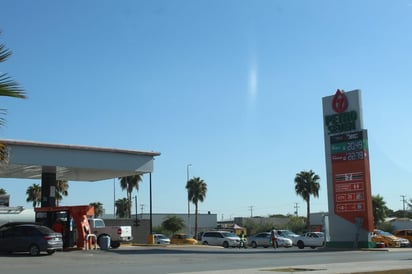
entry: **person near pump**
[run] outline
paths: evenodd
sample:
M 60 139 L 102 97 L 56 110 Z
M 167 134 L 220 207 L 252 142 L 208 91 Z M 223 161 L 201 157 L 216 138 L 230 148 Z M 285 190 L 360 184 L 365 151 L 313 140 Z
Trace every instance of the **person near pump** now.
M 83 215 L 83 218 L 81 222 L 82 227 L 84 235 L 84 239 L 85 247 L 86 249 L 92 245 L 92 241 L 90 238 L 88 243 L 87 241 L 87 237 L 90 233 L 90 225 L 88 219 L 86 215 Z
M 278 234 L 276 229 L 272 228 L 271 233 L 271 243 L 273 248 L 277 248 L 277 240 Z
M 239 248 L 247 248 L 247 239 L 245 234 L 242 230 L 239 236 L 240 237 L 240 241 Z

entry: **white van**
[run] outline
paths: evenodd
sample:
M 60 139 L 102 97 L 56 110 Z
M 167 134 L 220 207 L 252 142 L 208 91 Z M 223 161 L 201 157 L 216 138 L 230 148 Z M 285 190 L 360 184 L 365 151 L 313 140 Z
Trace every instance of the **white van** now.
M 240 237 L 238 236 L 234 233 L 226 231 L 207 231 L 209 232 L 204 232 L 202 235 L 202 239 L 201 241 L 203 245 L 210 245 L 223 246 L 224 248 L 233 247 L 239 247 L 240 243 Z

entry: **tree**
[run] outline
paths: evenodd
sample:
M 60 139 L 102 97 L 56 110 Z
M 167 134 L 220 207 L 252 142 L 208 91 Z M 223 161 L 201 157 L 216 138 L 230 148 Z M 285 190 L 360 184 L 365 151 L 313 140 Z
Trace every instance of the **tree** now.
M 57 180 L 56 183 L 56 194 L 55 192 L 56 205 L 59 206 L 60 202 L 63 198 L 63 196 L 67 197 L 68 195 L 68 187 L 69 189 L 68 181 L 62 180 Z
M 378 194 L 379 195 L 372 195 L 372 205 L 373 211 L 374 223 L 375 227 L 379 224 L 385 221 L 386 215 L 387 210 L 386 203 L 383 198 L 383 197 Z
M 27 198 L 26 199 L 27 202 L 32 202 L 34 207 L 40 206 L 41 202 L 41 186 L 38 184 L 33 184 L 33 185 L 28 187 L 26 191 Z
M 188 201 L 193 203 L 195 206 L 195 237 L 197 237 L 198 223 L 198 204 L 199 202 L 203 202 L 206 196 L 207 190 L 207 185 L 203 180 L 198 177 L 194 177 L 187 182 L 186 187 L 186 188 L 188 192 Z
M 295 184 L 295 188 L 296 194 L 302 197 L 306 201 L 307 205 L 307 211 L 306 226 L 308 230 L 310 227 L 310 196 L 318 197 L 319 195 L 320 184 L 319 183 L 320 177 L 311 170 L 309 171 L 302 171 L 296 175 L 294 180 Z
M 115 204 L 116 210 L 116 216 L 123 218 L 128 217 L 129 204 L 129 200 L 127 198 L 124 198 L 116 200 Z
M 180 230 L 185 227 L 184 221 L 183 219 L 176 216 L 168 216 L 162 223 L 162 227 L 171 232 L 174 234 Z
M 19 84 L 9 77 L 7 73 L 0 73 L 0 96 L 3 96 L 19 98 L 26 98 L 24 91 L 19 85 Z M 0 63 L 4 62 L 11 56 L 12 52 L 6 48 L 4 44 L 0 44 Z M 0 160 L 4 160 L 7 156 L 7 152 L 5 144 L 0 144 Z M 5 119 L 0 117 L 0 126 L 3 126 L 5 123 Z M 3 109 L 0 109 L 0 114 L 4 114 L 7 112 Z
M 139 190 L 139 184 L 142 180 L 142 175 L 138 174 L 130 176 L 122 177 L 119 178 L 120 181 L 120 185 L 122 189 L 127 191 L 127 198 L 129 201 L 129 207 L 127 213 L 127 218 L 131 218 L 132 197 L 132 193 L 133 189 Z
M 0 188 L 0 195 L 4 195 L 7 194 L 6 190 L 2 188 Z
M 101 202 L 93 202 L 88 205 L 95 207 L 94 208 L 95 217 L 99 217 L 102 216 L 103 212 L 104 212 L 103 205 Z

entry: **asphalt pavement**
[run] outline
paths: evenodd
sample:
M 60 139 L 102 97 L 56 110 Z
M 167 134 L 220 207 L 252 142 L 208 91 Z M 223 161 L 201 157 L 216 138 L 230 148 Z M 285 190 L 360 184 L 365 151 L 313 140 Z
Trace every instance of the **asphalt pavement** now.
M 412 274 L 412 260 L 384 260 L 382 261 L 347 263 L 316 264 L 310 265 L 297 265 L 285 267 L 261 268 L 242 269 L 211 271 L 205 271 L 197 272 L 195 273 L 210 274 L 248 274 L 278 273 L 293 273 L 300 274 L 298 273 L 315 274 L 343 274 L 347 273 L 356 274 L 364 274 L 368 273 L 381 274 Z M 365 251 L 387 252 L 391 252 L 393 249 L 388 248 L 380 249 L 365 249 Z M 400 249 L 404 252 L 410 252 L 412 255 L 412 248 Z M 397 247 L 395 251 L 401 251 Z

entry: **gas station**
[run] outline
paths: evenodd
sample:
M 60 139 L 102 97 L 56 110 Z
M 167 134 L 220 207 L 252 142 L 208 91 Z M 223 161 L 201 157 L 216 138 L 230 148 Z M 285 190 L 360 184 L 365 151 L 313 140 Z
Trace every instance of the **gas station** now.
M 83 216 L 93 215 L 93 210 L 88 206 L 56 207 L 56 181 L 74 181 L 95 182 L 103 180 L 135 175 L 152 174 L 154 165 L 154 157 L 159 156 L 160 152 L 154 152 L 85 146 L 43 143 L 26 141 L 8 140 L 0 140 L 1 144 L 5 145 L 5 153 L 0 165 L 0 178 L 16 178 L 41 180 L 41 207 L 36 209 L 36 220 L 50 227 L 57 217 L 61 217 L 62 213 L 67 218 L 71 216 L 78 227 L 77 229 L 82 231 L 80 226 Z M 77 240 L 77 247 L 82 249 L 84 241 L 84 234 L 79 234 Z M 150 214 L 152 211 L 151 186 L 152 184 L 150 175 Z

